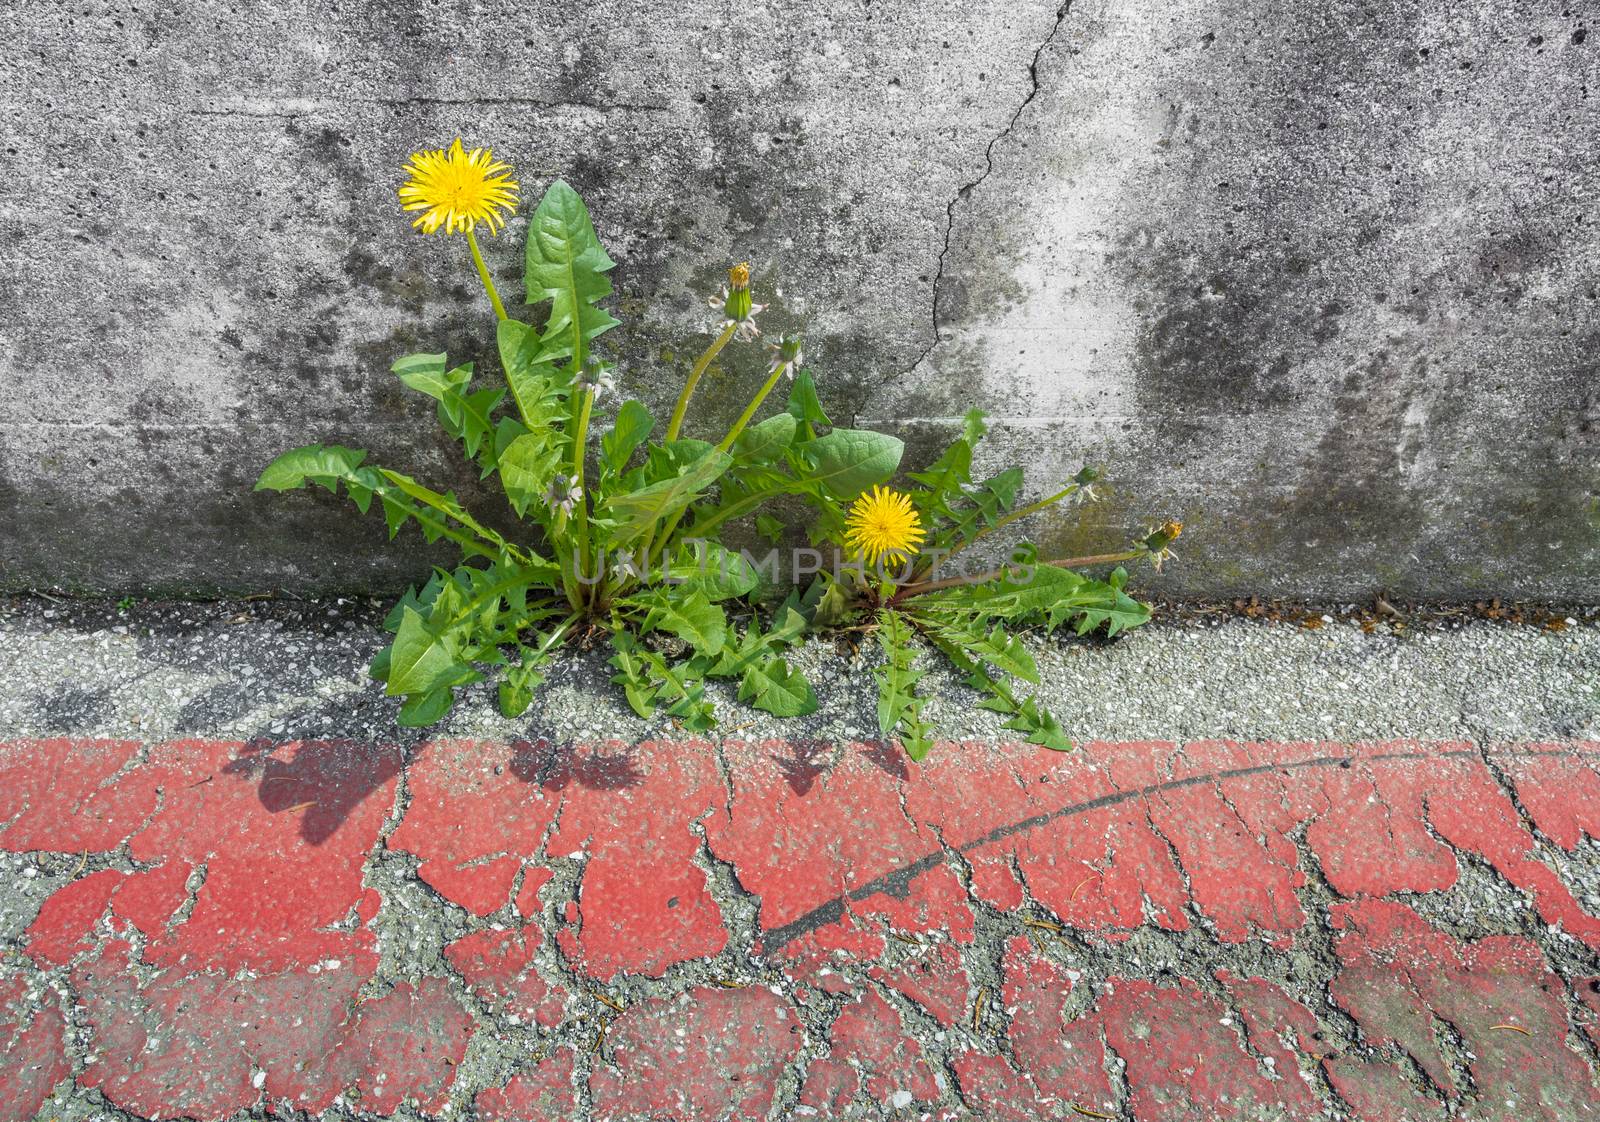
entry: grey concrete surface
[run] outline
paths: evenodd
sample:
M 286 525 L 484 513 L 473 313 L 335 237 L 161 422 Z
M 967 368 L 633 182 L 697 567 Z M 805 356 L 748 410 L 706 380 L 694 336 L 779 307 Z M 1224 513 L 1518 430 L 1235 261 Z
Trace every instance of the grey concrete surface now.
M 348 739 L 410 746 L 444 735 L 463 739 L 640 740 L 681 735 L 667 716 L 640 720 L 611 681 L 607 646 L 563 651 L 524 717 L 504 720 L 489 684 L 465 688 L 444 724 L 420 731 L 395 725 L 399 704 L 365 673 L 372 656 L 386 643 L 381 608 L 366 600 L 145 603 L 121 610 L 109 602 L 0 598 L 0 664 L 11 668 L 0 698 L 0 736 L 32 737 Z M 1398 634 L 1337 619 L 1317 629 L 1223 617 L 1159 620 L 1112 641 L 1025 637 L 1041 671 L 1040 704 L 1054 711 L 1075 742 L 1215 739 L 1299 741 L 1469 740 L 1483 744 L 1600 739 L 1600 614 L 1591 609 L 1562 631 L 1461 619 L 1414 623 Z M 706 683 L 725 735 L 756 743 L 769 738 L 842 742 L 876 738 L 876 645 L 813 640 L 798 648 L 789 660 L 812 681 L 822 707 L 809 717 L 784 721 L 743 705 L 721 680 Z M 928 717 L 939 740 L 1008 742 L 1016 738 L 932 651 L 922 658 Z
M 1103 548 L 1161 516 L 1185 521 L 1184 561 L 1144 585 L 1177 597 L 1254 592 L 1313 597 L 1497 595 L 1591 601 L 1600 571 L 1595 205 L 1600 169 L 1593 6 L 1579 3 L 1303 0 L 871 2 L 592 4 L 355 0 L 341 5 L 20 1 L 0 61 L 0 120 L 7 182 L 0 213 L 0 588 L 391 590 L 417 575 L 430 555 L 413 537 L 396 545 L 329 496 L 251 495 L 248 485 L 275 452 L 314 439 L 368 446 L 384 462 L 474 495 L 426 406 L 386 373 L 394 356 L 421 348 L 484 360 L 491 325 L 458 242 L 412 234 L 392 195 L 406 153 L 460 135 L 510 158 L 531 193 L 559 174 L 584 192 L 619 268 L 623 384 L 662 412 L 708 323 L 702 299 L 730 259 L 752 258 L 772 327 L 806 327 L 818 380 L 838 419 L 903 429 L 922 458 L 972 403 L 997 415 L 986 464 L 1021 458 L 1038 490 L 1090 459 L 1108 465 L 1116 485 L 1105 504 L 1032 527 L 1051 549 Z M 697 425 L 736 411 L 759 354 L 736 354 L 709 379 Z M 491 247 L 497 270 L 515 280 L 520 225 Z

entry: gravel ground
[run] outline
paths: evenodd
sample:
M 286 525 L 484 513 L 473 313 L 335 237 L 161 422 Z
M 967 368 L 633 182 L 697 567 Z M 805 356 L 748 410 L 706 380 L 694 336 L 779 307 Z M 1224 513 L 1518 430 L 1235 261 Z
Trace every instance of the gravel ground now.
M 1113 641 L 1030 636 L 1042 673 L 1042 699 L 1077 740 L 1233 738 L 1311 739 L 1462 738 L 1483 741 L 1600 737 L 1600 626 L 1591 610 L 1553 628 L 1443 616 L 1399 630 L 1311 616 L 1317 627 L 1218 615 L 1163 619 Z M 351 738 L 407 742 L 438 735 L 633 740 L 674 731 L 664 719 L 638 720 L 611 683 L 605 646 L 561 658 L 528 713 L 513 722 L 499 717 L 487 686 L 469 688 L 443 726 L 421 732 L 394 725 L 398 704 L 364 670 L 384 641 L 381 604 L 364 600 L 112 604 L 22 597 L 0 600 L 0 663 L 8 668 L 7 690 L 0 694 L 0 736 Z M 784 722 L 739 704 L 724 683 L 712 683 L 724 735 L 863 739 L 875 736 L 874 645 L 855 651 L 848 639 L 810 642 L 791 657 L 813 682 L 823 708 L 807 718 Z M 942 738 L 1010 739 L 998 716 L 976 707 L 977 696 L 929 656 L 930 714 Z

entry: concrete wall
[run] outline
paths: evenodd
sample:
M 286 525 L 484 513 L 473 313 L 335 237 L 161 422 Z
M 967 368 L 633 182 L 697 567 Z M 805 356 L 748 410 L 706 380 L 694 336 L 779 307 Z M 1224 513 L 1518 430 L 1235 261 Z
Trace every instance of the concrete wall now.
M 112 589 L 394 588 L 429 556 L 408 532 L 398 548 L 328 495 L 251 495 L 253 477 L 277 450 L 316 438 L 368 447 L 385 462 L 473 493 L 425 405 L 386 373 L 391 359 L 414 348 L 486 357 L 491 324 L 458 241 L 413 234 L 392 195 L 406 153 L 456 136 L 497 147 L 532 191 L 559 174 L 583 191 L 619 267 L 626 386 L 665 412 L 685 361 L 709 326 L 703 300 L 730 259 L 752 258 L 773 326 L 806 326 L 813 366 L 838 420 L 904 427 L 922 455 L 973 402 L 997 415 L 990 461 L 1022 457 L 1038 490 L 1089 459 L 1107 463 L 1118 487 L 1102 506 L 1034 528 L 1050 549 L 1101 548 L 1162 515 L 1183 519 L 1182 562 L 1142 585 L 1176 594 L 1511 596 L 1594 599 L 1600 572 L 1600 416 L 1595 219 L 1600 170 L 1600 45 L 1582 3 L 1283 0 L 898 0 L 559 4 L 532 0 L 123 4 L 22 0 L 0 68 L 6 190 L 0 194 L 0 585 Z M 758 356 L 733 360 L 706 388 L 706 424 L 736 411 Z M 519 226 L 491 249 L 509 287 L 519 273 Z

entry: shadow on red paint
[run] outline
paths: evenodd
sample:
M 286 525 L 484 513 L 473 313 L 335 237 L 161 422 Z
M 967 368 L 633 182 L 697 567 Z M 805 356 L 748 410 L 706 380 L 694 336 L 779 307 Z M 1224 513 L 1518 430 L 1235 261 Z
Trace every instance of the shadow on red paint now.
M 222 772 L 256 782 L 261 805 L 272 814 L 303 809 L 300 829 L 301 837 L 312 846 L 324 844 L 359 804 L 401 772 L 403 760 L 399 747 L 366 744 L 353 741 L 317 741 L 283 744 L 260 738 L 245 745 L 238 758 L 223 767 Z

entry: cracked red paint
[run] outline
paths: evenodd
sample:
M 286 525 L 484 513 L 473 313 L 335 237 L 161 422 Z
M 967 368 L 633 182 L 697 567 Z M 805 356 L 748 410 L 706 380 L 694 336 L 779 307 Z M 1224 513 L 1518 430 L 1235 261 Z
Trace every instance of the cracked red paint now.
M 25 981 L 21 977 L 0 978 L 0 1044 L 5 1046 L 0 1052 L 5 1078 L 0 1079 L 0 1119 L 21 1121 L 37 1116 L 51 1091 L 72 1073 L 65 1053 L 63 1037 L 64 1022 L 60 1010 L 46 991 L 32 996 Z
M 1408 907 L 1385 901 L 1363 901 L 1336 905 L 1332 919 L 1341 934 L 1336 945 L 1342 967 L 1331 985 L 1333 999 L 1355 1016 L 1372 1042 L 1397 1044 L 1418 1062 L 1435 1085 L 1457 1098 L 1467 1089 L 1438 1041 L 1438 1022 L 1443 1021 L 1459 1033 L 1472 1086 L 1491 1089 L 1496 1100 L 1518 1104 L 1519 1117 L 1573 1117 L 1574 1090 L 1594 1077 L 1582 1060 L 1565 1046 L 1568 1017 L 1561 996 L 1563 986 L 1534 944 L 1522 937 L 1494 936 L 1464 944 L 1431 927 Z M 1600 1117 L 1600 1105 L 1588 1105 L 1581 1116 Z
M 896 1098 L 902 1108 L 929 1109 L 941 1096 L 943 1080 L 925 1058 L 920 1043 L 906 1032 L 897 1013 L 876 992 L 868 991 L 847 1003 L 829 1029 L 830 1054 L 811 1062 L 798 1102 L 826 1118 L 845 1117 L 848 1108 L 860 1097 L 879 1105 Z
M 575 949 L 576 964 L 596 979 L 608 981 L 624 971 L 659 976 L 674 964 L 720 952 L 729 940 L 720 911 L 710 893 L 705 872 L 693 862 L 701 846 L 692 824 L 725 805 L 726 793 L 707 742 L 673 744 L 652 742 L 633 746 L 618 744 L 579 750 L 571 766 L 579 779 L 565 790 L 566 803 L 547 849 L 554 856 L 577 854 L 583 863 L 577 904 L 582 920 Z
M 589 1081 L 598 1115 L 618 1121 L 672 1117 L 707 1119 L 764 1117 L 771 1103 L 778 1074 L 802 1045 L 794 1010 L 784 1000 L 762 988 L 703 987 L 674 998 L 658 999 L 620 1014 L 610 1032 L 607 1046 L 615 1062 L 598 1067 Z
M 517 929 L 475 931 L 449 944 L 444 955 L 478 997 L 503 1013 L 524 1022 L 552 1026 L 560 1022 L 566 1006 L 565 992 L 544 980 L 533 960 L 544 938 L 539 928 L 529 926 Z
M 963 1020 L 970 1005 L 974 988 L 958 948 L 950 943 L 938 943 L 915 951 L 912 958 L 891 971 L 875 966 L 870 971 L 871 976 L 886 983 L 910 999 L 942 1024 L 953 1024 Z
M 471 742 L 436 742 L 424 746 L 406 772 L 411 801 L 401 825 L 389 837 L 388 848 L 415 854 L 420 860 L 418 876 L 443 897 L 477 915 L 487 915 L 506 904 L 525 857 L 535 855 L 560 809 L 561 794 L 549 792 L 538 781 L 548 762 L 537 745 L 510 746 Z
M 25 1077 L 0 1080 L 0 1120 L 33 1117 L 56 1086 L 97 1091 L 135 1117 L 317 1114 L 339 1100 L 374 1115 L 474 1106 L 484 1119 L 582 1117 L 586 1083 L 595 1118 L 760 1117 L 786 1078 L 801 1108 L 825 1117 L 884 1102 L 945 1119 L 965 1104 L 989 1119 L 1077 1116 L 1076 1107 L 1143 1118 L 1316 1117 L 1334 1108 L 1379 1122 L 1444 1116 L 1597 1119 L 1587 1038 L 1600 1048 L 1598 970 L 1562 981 L 1535 939 L 1486 931 L 1468 940 L 1437 929 L 1393 893 L 1451 891 L 1470 861 L 1503 882 L 1520 926 L 1579 960 L 1600 941 L 1600 920 L 1583 908 L 1583 847 L 1600 827 L 1600 745 L 1509 746 L 1484 755 L 1468 744 L 1097 744 L 1067 758 L 1024 748 L 953 746 L 918 768 L 869 746 L 723 745 L 731 794 L 709 744 L 425 744 L 405 768 L 406 813 L 387 837 L 402 767 L 396 750 L 350 744 L 47 742 L 0 744 L 0 849 L 44 853 L 69 877 L 46 885 L 14 958 L 0 958 L 0 1063 Z M 421 879 L 452 906 L 453 940 L 394 988 L 378 978 L 377 922 L 385 905 L 363 871 L 384 849 L 415 856 Z M 734 988 L 670 981 L 617 1014 L 568 990 L 563 978 L 648 979 L 723 951 L 737 935 L 766 959 L 761 985 Z M 1331 939 L 1337 961 L 1325 988 L 1227 970 L 1256 941 L 1280 949 Z M 1220 947 L 1216 967 L 1193 977 L 1135 960 L 1124 942 L 1139 928 L 1184 932 Z M 484 1086 L 463 1083 L 457 1067 L 475 1039 L 492 1051 L 512 1028 L 539 1041 Z M 729 931 L 702 844 L 759 903 L 759 931 Z M 1086 979 L 1039 910 L 1117 968 Z M 1302 906 L 1308 879 L 1336 895 L 1329 927 Z M 80 1010 L 68 1038 L 53 984 Z M 1348 1017 L 1360 1028 L 1362 1045 L 1340 1044 Z M 594 1053 L 595 1013 L 610 1025 Z M 939 1052 L 960 1086 L 944 1088 Z
M 484 1122 L 564 1122 L 577 1116 L 579 1107 L 574 1081 L 574 1061 L 572 1051 L 563 1049 L 518 1071 L 503 1087 L 485 1089 L 477 1094 L 475 1102 L 478 1118 Z

